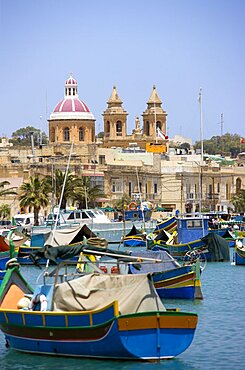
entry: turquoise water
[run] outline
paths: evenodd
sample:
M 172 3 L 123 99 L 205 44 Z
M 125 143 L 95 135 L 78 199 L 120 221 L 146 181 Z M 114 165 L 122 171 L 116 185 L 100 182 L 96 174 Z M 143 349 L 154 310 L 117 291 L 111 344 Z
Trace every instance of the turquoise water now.
M 22 354 L 6 348 L 4 337 L 0 333 L 0 370 L 44 370 L 48 369 L 67 370 L 117 369 L 124 370 L 149 370 L 172 369 L 180 370 L 199 369 L 245 369 L 245 363 L 245 266 L 235 266 L 228 262 L 222 263 L 208 263 L 202 275 L 202 284 L 204 299 L 203 301 L 198 301 L 166 300 L 164 303 L 166 307 L 179 307 L 183 311 L 189 311 L 198 313 L 199 318 L 198 325 L 194 339 L 190 347 L 182 354 L 175 359 L 163 361 L 159 363 L 125 362 L 116 361 L 57 358 L 42 356 Z M 34 282 L 36 278 L 40 273 L 40 270 L 35 267 L 22 267 L 23 276 Z

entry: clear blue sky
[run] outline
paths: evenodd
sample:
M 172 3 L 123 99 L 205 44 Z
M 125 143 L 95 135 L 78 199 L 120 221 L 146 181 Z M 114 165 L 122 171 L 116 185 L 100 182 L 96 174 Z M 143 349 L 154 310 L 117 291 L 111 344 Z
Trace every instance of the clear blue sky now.
M 198 95 L 200 86 L 203 92 L 203 113 L 204 139 L 221 134 L 220 115 L 224 114 L 224 132 L 235 133 L 245 136 L 245 121 L 244 117 L 245 89 L 245 0 L 124 0 L 120 1 L 102 0 L 0 0 L 1 79 L 0 102 L 1 117 L 0 134 L 10 136 L 17 129 L 31 125 L 47 132 L 47 124 L 46 120 L 64 93 L 64 83 L 70 71 L 77 80 L 79 96 L 88 106 L 96 118 L 96 132 L 104 130 L 102 114 L 106 107 L 113 85 L 117 86 L 118 92 L 128 113 L 128 134 L 134 128 L 136 116 L 140 116 L 144 111 L 154 83 L 168 115 L 167 122 L 170 137 L 176 134 L 181 134 L 196 140 L 200 140 L 200 128 Z

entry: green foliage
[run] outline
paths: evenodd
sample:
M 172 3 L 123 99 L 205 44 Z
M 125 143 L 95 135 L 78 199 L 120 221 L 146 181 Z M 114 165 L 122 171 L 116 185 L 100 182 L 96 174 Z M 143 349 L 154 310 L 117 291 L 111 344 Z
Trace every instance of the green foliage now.
M 68 199 L 72 200 L 74 203 L 78 203 L 78 208 L 85 208 L 90 207 L 95 205 L 96 198 L 104 196 L 104 194 L 101 189 L 98 185 L 92 186 L 91 181 L 89 177 L 82 177 L 80 178 L 68 172 L 64 188 L 61 206 L 62 209 L 65 209 Z M 57 169 L 53 177 L 49 176 L 45 177 L 47 182 L 52 189 L 53 186 L 53 191 L 56 200 L 56 204 L 59 204 L 61 198 L 63 185 L 65 180 L 65 174 L 61 170 Z
M 232 199 L 232 204 L 233 204 L 235 208 L 235 212 L 239 212 L 237 213 L 244 212 L 245 210 L 245 190 L 241 189 Z
M 12 133 L 12 139 L 10 140 L 13 144 L 15 146 L 31 146 L 31 133 L 33 132 L 34 145 L 36 146 L 41 144 L 47 144 L 48 140 L 48 138 L 46 134 L 40 130 L 35 128 L 31 126 L 26 126 L 28 127 L 18 129 L 18 130 Z
M 97 138 L 104 138 L 104 132 L 100 132 L 97 134 Z
M 19 199 L 21 207 L 29 207 L 29 209 L 34 211 L 34 225 L 38 225 L 38 217 L 41 207 L 46 207 L 49 203 L 49 195 L 51 188 L 45 178 L 41 180 L 38 175 L 35 176 L 30 176 L 29 182 L 23 183 L 20 188 L 20 192 Z
M 7 185 L 9 185 L 11 184 L 7 181 L 4 181 L 0 182 L 0 197 L 7 195 L 15 195 L 17 194 L 16 191 L 12 190 L 15 188 L 11 188 L 5 189 L 3 188 Z
M 96 199 L 100 197 L 104 197 L 104 194 L 99 185 L 92 186 L 90 177 L 81 177 L 77 182 L 74 191 L 73 196 L 71 197 L 74 203 L 78 203 L 78 207 L 80 208 L 95 207 Z
M 66 183 L 65 180 L 65 173 L 58 169 L 56 169 L 54 174 L 52 178 L 52 176 L 47 176 L 46 179 L 47 184 L 49 185 L 52 190 L 52 192 L 54 195 L 56 201 L 56 205 L 60 203 L 61 195 L 62 197 L 61 208 L 61 209 L 65 209 L 68 199 L 73 199 L 75 192 L 75 188 L 76 188 L 78 184 L 78 177 L 68 172 L 66 179 Z M 65 182 L 64 190 L 63 193 L 63 197 L 62 195 L 62 191 L 64 182 Z
M 179 148 L 184 149 L 188 151 L 190 148 L 190 144 L 186 142 L 182 143 L 179 147 Z
M 130 197 L 127 193 L 124 193 L 122 197 L 115 201 L 113 205 L 117 210 L 122 211 L 122 210 L 125 209 L 125 205 L 126 206 L 132 201 Z
M 0 207 L 0 216 L 2 219 L 6 219 L 10 218 L 10 214 L 11 210 L 10 206 L 7 204 L 1 204 Z
M 214 136 L 210 139 L 208 140 L 204 140 L 203 143 L 204 153 L 216 155 L 217 154 L 229 155 L 233 158 L 235 158 L 240 151 L 243 151 L 243 145 L 245 150 L 245 144 L 241 144 L 240 142 L 241 136 L 237 134 L 232 134 L 226 133 L 225 135 L 221 136 Z M 194 150 L 202 148 L 201 147 L 201 142 L 197 141 L 194 146 Z

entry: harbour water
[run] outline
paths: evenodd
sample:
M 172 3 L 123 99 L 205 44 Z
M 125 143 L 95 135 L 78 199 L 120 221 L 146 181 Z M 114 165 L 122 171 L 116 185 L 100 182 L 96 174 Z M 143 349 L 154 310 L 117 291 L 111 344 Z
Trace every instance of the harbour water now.
M 209 262 L 202 274 L 203 301 L 171 300 L 165 300 L 164 303 L 167 308 L 178 307 L 183 311 L 189 311 L 198 313 L 198 325 L 194 339 L 191 345 L 185 352 L 174 359 L 154 363 L 81 359 L 72 359 L 32 355 L 19 353 L 5 347 L 4 336 L 0 332 L 0 370 L 45 370 L 49 369 L 66 370 L 92 370 L 96 369 L 105 370 L 109 369 L 126 370 L 152 370 L 169 369 L 178 370 L 211 369 L 245 369 L 245 306 L 244 302 L 245 294 L 245 266 L 235 266 L 230 262 Z M 36 267 L 21 267 L 23 274 L 29 281 L 34 282 L 41 271 Z M 231 249 L 231 260 L 233 251 Z

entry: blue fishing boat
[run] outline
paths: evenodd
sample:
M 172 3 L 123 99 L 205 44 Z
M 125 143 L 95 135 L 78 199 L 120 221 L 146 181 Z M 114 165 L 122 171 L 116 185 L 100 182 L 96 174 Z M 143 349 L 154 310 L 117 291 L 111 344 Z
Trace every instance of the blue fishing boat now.
M 155 243 L 152 250 L 165 250 L 169 252 L 173 256 L 178 259 L 187 261 L 197 254 L 201 257 L 200 258 L 210 262 L 218 262 L 230 261 L 229 243 L 225 239 L 221 237 L 218 234 L 210 232 L 204 237 L 200 239 L 194 241 L 181 244 L 175 244 L 171 245 L 165 244 L 162 245 L 158 242 Z
M 168 244 L 164 241 L 160 240 L 154 240 L 153 243 L 152 249 L 153 251 L 160 250 L 166 251 L 171 254 L 171 255 L 177 259 L 179 259 L 183 260 L 186 254 L 186 253 L 190 252 L 194 250 L 197 250 L 203 253 L 203 254 L 207 253 L 206 245 L 204 241 L 202 239 L 198 239 L 189 242 L 177 244 Z
M 245 265 L 245 247 L 241 241 L 237 241 L 235 246 L 233 256 L 233 258 L 235 265 Z
M 133 225 L 131 230 L 123 237 L 123 245 L 126 247 L 145 247 L 147 246 L 146 233 L 139 230 Z
M 177 221 L 176 217 L 170 217 L 161 221 L 157 222 L 154 232 L 158 232 L 162 230 L 165 230 L 171 233 L 177 229 Z
M 176 310 L 166 310 L 156 292 L 150 277 L 144 274 L 136 275 L 121 275 L 91 274 L 79 277 L 74 279 L 74 272 L 69 276 L 67 267 L 63 266 L 66 273 L 62 272 L 60 265 L 58 270 L 47 276 L 47 270 L 43 283 L 32 289 L 21 275 L 17 267 L 9 268 L 4 277 L 0 290 L 0 327 L 5 337 L 8 347 L 29 354 L 41 354 L 57 356 L 100 358 L 128 360 L 137 360 L 154 361 L 173 358 L 187 349 L 190 345 L 193 339 L 197 323 L 197 315 L 192 313 L 183 313 Z M 49 284 L 48 279 L 55 275 L 55 282 Z

